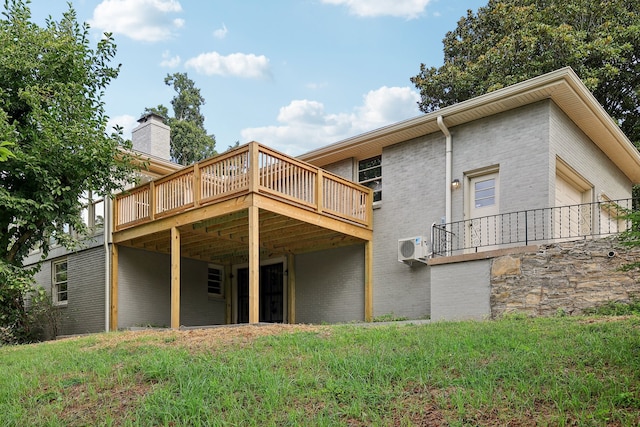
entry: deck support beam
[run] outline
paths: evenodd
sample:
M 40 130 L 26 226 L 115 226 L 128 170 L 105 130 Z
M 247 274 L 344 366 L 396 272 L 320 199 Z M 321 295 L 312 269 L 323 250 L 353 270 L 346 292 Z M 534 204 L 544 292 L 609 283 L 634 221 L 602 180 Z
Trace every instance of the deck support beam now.
M 295 297 L 295 257 L 293 254 L 289 254 L 287 258 L 287 286 L 288 305 L 287 309 L 288 315 L 288 324 L 296 324 Z
M 223 266 L 224 270 L 224 284 L 225 306 L 225 324 L 232 324 L 232 312 L 233 314 L 232 305 L 232 285 L 231 280 L 232 263 L 227 263 Z
M 364 293 L 365 297 L 364 305 L 365 309 L 365 322 L 373 322 L 373 240 L 367 240 L 364 245 L 365 259 L 365 273 L 364 277 L 365 285 Z
M 179 329 L 180 325 L 180 232 L 176 227 L 172 227 L 171 230 L 171 329 Z
M 259 248 L 259 207 L 251 205 L 248 209 L 249 245 L 249 323 L 254 324 L 259 322 L 259 275 L 260 271 Z
M 118 327 L 118 245 L 112 243 L 111 248 L 111 263 L 110 286 L 110 303 L 109 326 L 109 331 L 117 331 Z

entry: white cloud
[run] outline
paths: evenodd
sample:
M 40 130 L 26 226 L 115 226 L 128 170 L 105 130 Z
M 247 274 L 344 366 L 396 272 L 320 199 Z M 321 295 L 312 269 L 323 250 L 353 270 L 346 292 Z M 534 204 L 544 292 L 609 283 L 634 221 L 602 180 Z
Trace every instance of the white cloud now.
M 177 18 L 173 20 L 173 26 L 176 28 L 180 28 L 184 27 L 185 23 L 185 20 L 180 18 Z
M 108 32 L 119 33 L 138 41 L 156 42 L 168 39 L 174 36 L 174 31 L 184 26 L 184 19 L 171 17 L 173 14 L 181 12 L 182 8 L 179 2 L 175 0 L 104 0 L 94 9 L 93 18 L 88 21 L 92 27 Z
M 131 135 L 132 131 L 137 125 L 137 119 L 130 115 L 121 115 L 109 119 L 107 123 L 107 133 L 110 134 L 114 131 L 114 127 L 117 125 L 122 127 L 123 129 L 122 137 L 125 139 L 131 139 Z
M 181 59 L 178 55 L 171 57 L 169 51 L 164 51 L 162 54 L 162 61 L 160 62 L 160 66 L 168 68 L 174 68 L 180 65 L 181 63 Z
M 186 61 L 185 66 L 196 70 L 196 72 L 207 75 L 233 76 L 247 78 L 267 78 L 270 74 L 269 59 L 263 55 L 258 56 L 253 54 L 236 53 L 225 56 L 223 56 L 216 52 L 210 52 L 208 53 L 203 53 Z
M 347 6 L 351 14 L 363 17 L 391 16 L 398 17 L 403 17 L 409 19 L 413 19 L 423 14 L 426 7 L 432 0 L 322 0 L 323 3 L 335 5 L 342 5 Z
M 278 122 L 287 123 L 314 124 L 322 124 L 324 121 L 324 104 L 315 101 L 301 100 L 293 100 L 288 106 L 280 108 L 279 114 L 277 118 Z
M 367 93 L 364 98 L 364 105 L 357 109 L 358 122 L 363 128 L 370 129 L 386 125 L 390 123 L 402 120 L 419 114 L 417 103 L 420 99 L 419 94 L 414 90 L 408 87 L 388 87 L 384 86 L 377 90 L 373 90 Z
M 242 139 L 246 141 L 254 140 L 263 143 L 287 154 L 296 156 L 311 150 L 361 133 L 416 116 L 420 113 L 417 104 L 420 95 L 414 90 L 408 87 L 385 87 L 367 93 L 363 98 L 363 104 L 350 113 L 330 114 L 326 112 L 322 103 L 308 100 L 294 100 L 288 105 L 280 109 L 277 119 L 281 125 L 242 129 L 241 133 Z
M 314 90 L 318 90 L 324 88 L 328 86 L 328 83 L 324 82 L 312 82 L 305 85 L 308 88 Z
M 223 23 L 221 28 L 217 29 L 213 32 L 213 36 L 218 39 L 224 39 L 226 36 L 228 32 L 228 30 L 225 24 Z

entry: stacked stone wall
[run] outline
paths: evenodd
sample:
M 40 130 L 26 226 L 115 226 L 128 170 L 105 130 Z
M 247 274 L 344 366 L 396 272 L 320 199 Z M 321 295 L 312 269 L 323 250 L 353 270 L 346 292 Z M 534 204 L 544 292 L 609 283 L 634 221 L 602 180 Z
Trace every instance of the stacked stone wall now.
M 640 271 L 622 271 L 621 266 L 640 260 L 640 248 L 629 248 L 622 246 L 614 237 L 541 245 L 536 253 L 525 253 L 502 256 L 493 259 L 490 278 L 491 290 L 490 302 L 491 308 L 491 316 L 495 318 L 510 312 L 521 312 L 537 316 L 547 316 L 562 313 L 570 315 L 582 314 L 584 310 L 611 302 L 629 302 L 640 297 Z

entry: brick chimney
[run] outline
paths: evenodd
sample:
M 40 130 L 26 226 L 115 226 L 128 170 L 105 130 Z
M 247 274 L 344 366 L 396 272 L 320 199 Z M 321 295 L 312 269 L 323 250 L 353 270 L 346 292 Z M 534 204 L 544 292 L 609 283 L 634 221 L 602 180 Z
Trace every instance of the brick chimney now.
M 139 125 L 132 130 L 132 142 L 134 150 L 167 160 L 170 160 L 170 127 L 163 123 L 164 117 L 154 113 L 147 113 L 138 120 Z

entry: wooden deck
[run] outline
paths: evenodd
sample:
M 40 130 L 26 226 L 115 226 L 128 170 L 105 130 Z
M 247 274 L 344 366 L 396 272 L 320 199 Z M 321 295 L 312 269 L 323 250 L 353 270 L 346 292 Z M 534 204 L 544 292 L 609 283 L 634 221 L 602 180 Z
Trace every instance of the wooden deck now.
M 227 265 L 242 262 L 250 262 L 250 272 L 259 270 L 259 260 L 277 256 L 285 256 L 354 244 L 365 244 L 367 271 L 370 279 L 373 190 L 253 142 L 221 155 L 203 161 L 156 180 L 134 188 L 115 197 L 113 225 L 114 258 L 117 270 L 117 249 L 119 245 L 172 254 L 172 275 L 178 278 L 171 288 L 179 287 L 179 262 L 174 258 L 186 257 Z M 114 271 L 112 295 L 112 319 L 117 318 L 117 271 Z M 174 320 L 172 308 L 172 327 L 179 325 L 179 312 Z M 257 275 L 249 280 L 257 287 Z M 257 310 L 251 318 L 257 321 Z
M 115 201 L 115 230 L 119 231 L 144 223 L 252 193 L 261 194 L 331 217 L 369 229 L 372 227 L 372 194 L 369 188 L 351 182 L 321 169 L 269 149 L 256 143 L 250 143 L 232 151 L 196 164 L 118 195 Z M 258 165 L 252 169 L 251 163 Z

